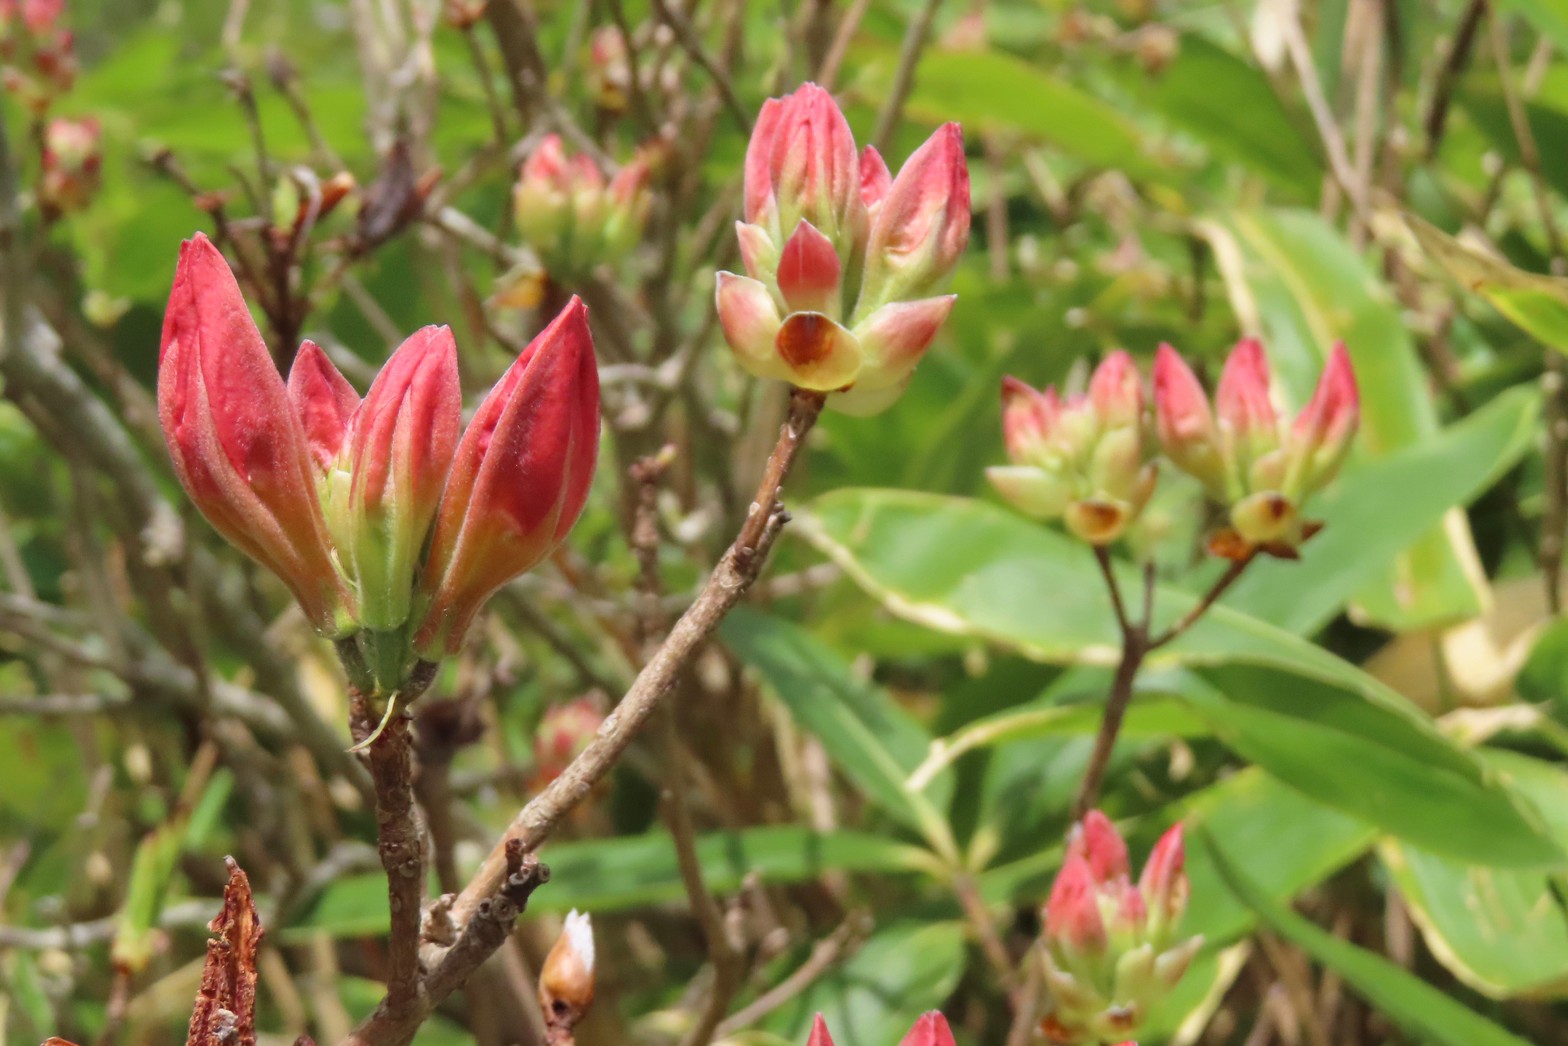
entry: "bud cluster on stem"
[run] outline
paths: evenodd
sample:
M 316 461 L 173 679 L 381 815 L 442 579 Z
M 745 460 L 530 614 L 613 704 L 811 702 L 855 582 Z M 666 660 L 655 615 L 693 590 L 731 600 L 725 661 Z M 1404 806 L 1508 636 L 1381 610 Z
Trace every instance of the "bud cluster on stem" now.
M 934 1010 L 920 1015 L 898 1046 L 955 1046 L 955 1040 L 944 1014 Z M 834 1046 L 834 1041 L 823 1017 L 819 1012 L 814 1018 L 812 1030 L 806 1046 Z
M 44 115 L 57 99 L 73 87 L 77 69 L 73 32 L 64 25 L 65 0 L 0 0 L 0 85 L 26 109 L 36 116 Z
M 590 272 L 597 265 L 611 261 L 628 251 L 641 237 L 651 201 L 648 185 L 650 170 L 649 154 L 644 152 L 609 176 L 589 154 L 568 154 L 559 135 L 551 133 L 540 140 L 521 168 L 513 197 L 515 220 L 522 239 L 537 253 L 545 269 L 555 278 L 574 278 Z
M 163 330 L 158 389 L 160 421 L 178 478 L 198 508 L 230 542 L 272 571 L 291 589 L 315 629 L 337 641 L 357 687 L 385 696 L 404 687 L 419 662 L 434 662 L 457 648 L 479 607 L 502 584 L 540 562 L 564 537 L 583 508 L 596 459 L 599 427 L 597 370 L 584 307 L 575 299 L 522 353 L 463 428 L 455 341 L 447 327 L 424 327 L 398 347 L 362 401 L 320 347 L 307 341 L 298 353 L 286 384 L 277 372 L 228 264 L 216 247 L 200 234 L 183 245 Z
M 1113 824 L 1097 810 L 1089 813 L 1070 833 L 1066 855 L 1043 912 L 1042 951 L 1050 1006 L 1041 1026 L 1048 1041 L 1063 1046 L 1116 1043 L 1134 1034 L 1153 1008 L 1180 980 L 1202 942 L 1201 936 L 1179 940 L 1177 930 L 1186 906 L 1188 893 L 1181 824 L 1171 827 L 1154 847 L 1136 884 L 1131 881 L 1127 846 Z
M 1087 393 L 1061 398 L 1053 386 L 1039 391 L 1012 377 L 1002 379 L 1004 441 L 1012 465 L 987 468 L 987 476 L 1001 494 L 1022 511 L 1039 519 L 1062 519 L 1072 533 L 1093 546 L 1115 542 L 1139 514 L 1153 491 L 1157 473 L 1150 461 L 1140 377 L 1130 356 L 1121 350 L 1108 355 L 1092 375 Z
M 960 127 L 950 122 L 937 130 L 893 177 L 879 153 L 870 145 L 859 155 L 845 116 L 826 90 L 809 82 L 787 97 L 768 100 L 758 115 L 744 162 L 744 221 L 736 223 L 745 275 L 719 272 L 716 295 L 721 326 L 739 364 L 757 377 L 787 381 L 799 388 L 831 394 L 827 404 L 850 414 L 874 414 L 897 399 L 951 310 L 953 295 L 930 296 L 952 271 L 968 241 L 971 213 L 969 179 Z
M 1228 509 L 1230 530 L 1212 544 L 1218 552 L 1239 559 L 1261 551 L 1292 559 L 1298 547 L 1318 526 L 1301 514 L 1306 497 L 1332 479 L 1346 456 L 1359 421 L 1359 394 L 1345 345 L 1334 345 L 1312 398 L 1291 424 L 1275 406 L 1267 357 L 1259 340 L 1247 338 L 1238 343 L 1225 363 L 1212 406 L 1196 376 L 1172 347 L 1160 345 L 1154 364 L 1155 415 L 1160 441 L 1171 462 L 1200 481 L 1211 498 Z

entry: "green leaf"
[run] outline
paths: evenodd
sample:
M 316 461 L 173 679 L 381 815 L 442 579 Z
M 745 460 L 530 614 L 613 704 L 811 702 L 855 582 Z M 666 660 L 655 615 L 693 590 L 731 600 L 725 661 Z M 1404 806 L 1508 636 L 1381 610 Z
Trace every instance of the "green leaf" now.
M 1446 1046 L 1529 1046 L 1528 1042 L 1480 1016 L 1466 1006 L 1380 956 L 1349 943 L 1324 930 L 1275 901 L 1244 875 L 1229 858 L 1230 851 L 1211 843 L 1215 865 L 1226 886 L 1271 929 L 1298 946 L 1323 965 L 1342 975 L 1348 984 L 1380 1012 L 1418 1041 Z
M 1439 427 L 1425 372 L 1397 304 L 1363 257 L 1340 232 L 1313 211 L 1255 210 L 1233 213 L 1211 228 L 1211 238 L 1234 305 L 1245 326 L 1261 329 L 1278 376 L 1292 403 L 1305 404 L 1334 342 L 1343 340 L 1350 354 L 1361 391 L 1361 427 L 1347 476 L 1366 462 L 1431 438 Z M 1356 599 L 1367 622 L 1398 631 L 1437 626 L 1476 615 L 1483 599 L 1470 565 L 1478 558 L 1465 519 L 1457 513 L 1433 527 L 1377 578 L 1363 582 Z
M 1538 32 L 1549 39 L 1561 50 L 1568 50 L 1568 3 L 1563 0 L 1500 0 L 1499 6 L 1503 11 L 1521 16 Z
M 1384 568 L 1452 508 L 1469 503 L 1519 461 L 1535 444 L 1539 414 L 1539 396 L 1526 387 L 1506 391 L 1470 416 L 1428 439 L 1352 470 L 1311 505 L 1311 514 L 1325 521 L 1324 529 L 1303 546 L 1299 582 L 1281 586 L 1271 570 L 1245 574 L 1225 599 L 1225 604 L 1296 633 L 1309 634 L 1324 626 L 1362 586 L 1366 577 Z
M 1147 668 L 1178 664 L 1201 669 L 1212 686 L 1195 685 L 1182 691 L 1194 710 L 1235 750 L 1314 798 L 1451 856 L 1500 864 L 1542 864 L 1562 860 L 1562 853 L 1515 796 L 1404 699 L 1341 658 L 1262 621 L 1218 605 L 1177 642 L 1153 654 Z M 896 491 L 846 490 L 813 501 L 798 529 L 889 610 L 937 629 L 982 638 L 1042 661 L 1107 664 L 1118 657 L 1119 635 L 1087 547 L 987 503 Z M 1160 619 L 1168 621 L 1192 605 L 1194 596 L 1164 588 L 1155 597 Z M 1290 566 L 1260 563 L 1278 579 Z
M 1406 215 L 1405 220 L 1423 250 L 1467 291 L 1481 295 L 1506 318 L 1539 342 L 1558 351 L 1568 352 L 1568 279 L 1523 271 L 1481 249 L 1461 242 L 1414 215 Z
M 1140 64 L 1128 63 L 1123 80 L 1144 104 L 1200 140 L 1216 156 L 1248 167 L 1297 198 L 1313 199 L 1319 190 L 1324 167 L 1313 138 L 1302 132 L 1311 126 L 1302 114 L 1291 114 L 1261 70 L 1198 33 L 1183 34 L 1176 56 L 1167 68 L 1151 74 Z
M 957 121 L 976 131 L 1005 130 L 1046 141 L 1090 165 L 1120 170 L 1134 177 L 1159 177 L 1162 171 L 1152 160 L 1135 126 L 1113 106 L 1019 59 L 996 51 L 930 51 L 922 58 L 906 108 L 907 116 L 925 122 Z
M 875 933 L 847 962 L 824 975 L 769 1017 L 764 1025 L 792 1043 L 806 1043 L 815 1013 L 822 1013 L 837 1046 L 884 1046 L 901 1041 L 921 1012 L 937 1008 L 955 988 L 965 966 L 964 927 L 956 922 L 904 922 L 892 924 Z
M 1560 876 L 1538 871 L 1491 868 L 1452 861 L 1397 840 L 1385 840 L 1379 851 L 1431 952 L 1464 983 L 1493 998 L 1561 998 L 1568 994 L 1568 922 L 1558 890 Z M 1488 754 L 1488 762 L 1535 799 L 1542 812 L 1560 815 L 1568 808 L 1568 776 L 1561 767 L 1500 750 Z M 1568 836 L 1568 826 L 1555 825 L 1559 839 Z
M 819 739 L 837 766 L 886 812 L 923 834 L 932 846 L 951 855 L 955 850 L 942 812 L 952 795 L 952 775 L 942 772 L 929 780 L 930 790 L 915 790 L 905 783 L 927 754 L 932 738 L 881 689 L 856 678 L 847 662 L 808 631 L 791 623 L 742 607 L 729 614 L 719 633 L 740 659 L 758 670 L 793 718 L 805 730 Z
M 697 839 L 697 852 L 708 888 L 721 892 L 734 890 L 753 872 L 765 882 L 786 883 L 811 880 L 830 870 L 857 872 L 908 873 L 927 867 L 930 857 L 922 850 L 878 836 L 851 832 L 817 833 L 796 825 L 703 835 Z M 541 850 L 541 857 L 552 869 L 552 880 L 530 900 L 530 911 L 565 911 L 572 908 L 613 911 L 678 901 L 685 897 L 673 843 L 667 832 L 656 832 L 638 836 L 553 844 Z M 379 872 L 336 880 L 279 934 L 283 941 L 297 941 L 319 931 L 342 937 L 385 935 L 388 916 L 385 879 Z

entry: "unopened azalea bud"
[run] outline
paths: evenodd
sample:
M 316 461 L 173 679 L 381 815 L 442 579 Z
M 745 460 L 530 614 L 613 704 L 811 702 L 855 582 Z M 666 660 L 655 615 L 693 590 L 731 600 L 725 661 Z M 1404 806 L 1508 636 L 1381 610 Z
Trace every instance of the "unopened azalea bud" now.
M 541 788 L 559 776 L 596 736 L 606 717 L 594 695 L 587 695 L 549 708 L 541 718 L 534 733 L 534 783 Z
M 597 105 L 608 113 L 617 114 L 625 111 L 629 104 L 631 81 L 631 70 L 624 38 L 617 26 L 600 26 L 590 37 L 588 52 L 587 73 L 590 91 Z
M 1040 1028 L 1051 1043 L 1078 1046 L 1115 1041 L 1135 1032 L 1145 1017 L 1175 986 L 1201 943 L 1201 938 L 1171 943 L 1185 903 L 1187 884 L 1183 873 L 1180 825 L 1169 830 L 1154 849 L 1137 886 L 1130 884 L 1126 845 L 1110 821 L 1095 811 L 1070 833 L 1064 862 L 1046 906 L 1043 938 L 1045 979 L 1052 1005 Z
M 901 1042 L 900 1046 L 955 1046 L 954 1038 L 945 1016 L 937 1011 L 929 1011 L 918 1018 Z
M 937 130 L 907 161 L 877 205 L 867 248 L 865 282 L 858 308 L 861 315 L 887 301 L 926 294 L 950 274 L 967 245 L 971 220 L 970 185 L 960 126 L 950 122 Z
M 1332 351 L 1313 398 L 1287 430 L 1273 400 L 1267 359 L 1260 343 L 1248 338 L 1239 343 L 1228 358 L 1216 394 L 1212 414 L 1196 379 L 1172 350 L 1162 346 L 1156 365 L 1156 414 L 1162 442 L 1175 465 L 1200 479 L 1212 497 L 1229 507 L 1231 528 L 1212 540 L 1210 547 L 1232 559 L 1245 559 L 1259 550 L 1294 558 L 1296 547 L 1320 526 L 1302 516 L 1301 507 L 1307 496 L 1332 478 L 1347 452 L 1358 421 L 1358 394 L 1348 355 L 1341 344 Z
M 558 134 L 546 135 L 522 166 L 514 194 L 514 212 L 519 233 L 553 274 L 573 278 L 627 251 L 640 237 L 650 202 L 648 191 L 649 165 L 646 156 L 640 155 L 609 178 L 590 155 L 568 155 Z
M 177 476 L 194 503 L 227 540 L 274 572 L 290 587 L 315 628 L 337 635 L 353 616 L 353 600 L 333 562 L 306 435 L 228 265 L 216 247 L 200 234 L 183 244 L 163 328 L 158 377 L 159 418 Z
M 1219 445 L 1219 436 L 1206 392 L 1187 364 L 1171 346 L 1162 343 L 1157 350 L 1153 373 L 1154 402 L 1157 432 L 1164 452 L 1178 468 L 1198 479 L 1215 499 L 1227 499 L 1229 490 L 1224 457 Z
M 573 909 L 566 918 L 562 932 L 546 958 L 539 976 L 539 999 L 548 1029 L 558 1037 L 563 1033 L 568 1036 L 573 1028 L 584 1016 L 592 1004 L 595 992 L 595 948 L 590 915 Z
M 864 239 L 867 226 L 865 206 L 860 193 L 860 165 L 848 122 L 829 93 L 814 83 L 806 83 L 790 95 L 765 102 L 757 118 L 745 157 L 743 201 L 746 222 L 759 225 L 778 241 L 804 220 L 823 232 L 841 251 Z
M 346 466 L 351 478 L 346 506 L 333 501 L 327 516 L 359 592 L 359 619 L 366 628 L 382 631 L 398 628 L 408 619 L 416 570 L 450 470 L 461 427 L 461 399 L 455 342 L 448 327 L 426 327 L 408 338 L 381 370 L 355 415 L 346 450 Z
M 1284 482 L 1285 492 L 1300 495 L 1323 486 L 1333 477 L 1347 453 L 1359 422 L 1359 395 L 1348 353 L 1342 342 L 1332 350 L 1311 400 L 1298 416 L 1291 429 L 1288 462 Z
M 830 393 L 828 404 L 848 414 L 874 414 L 896 401 L 953 307 L 953 296 L 925 297 L 951 268 L 967 239 L 970 207 L 960 132 L 955 124 L 940 129 L 893 180 L 875 148 L 857 155 L 847 122 L 827 91 L 808 83 L 791 95 L 763 105 L 746 157 L 744 216 L 736 226 L 745 276 L 719 272 L 716 299 L 721 325 L 739 364 L 758 377 L 787 381 L 800 388 Z M 868 240 L 881 243 L 875 258 L 868 254 Z
M 0 58 L 6 63 L 0 70 L 0 78 L 6 90 L 34 115 L 43 115 L 58 98 L 70 89 L 74 81 L 77 66 L 74 50 L 74 34 L 63 25 L 64 0 L 24 0 L 19 5 L 13 1 L 0 8 Z
M 457 649 L 475 613 L 498 587 L 537 564 L 567 535 L 585 503 L 597 455 L 599 432 L 599 385 L 586 308 L 576 297 L 528 346 L 479 407 L 457 446 L 442 498 L 420 586 L 425 610 L 414 637 L 419 656 L 434 660 Z
M 821 1012 L 814 1015 L 812 1030 L 808 1039 L 807 1046 L 835 1046 Z
M 1091 377 L 1088 394 L 1072 396 L 1064 403 L 1053 388 L 1037 391 L 1014 378 L 1003 378 L 1003 436 L 1012 465 L 987 469 L 987 475 L 1000 494 L 1023 512 L 1044 520 L 1060 518 L 1075 536 L 1098 547 L 1116 541 L 1137 517 L 1152 495 L 1156 471 L 1148 461 L 1141 383 L 1131 358 L 1124 352 L 1111 353 Z
M 83 209 L 99 187 L 102 160 L 99 122 L 92 118 L 78 120 L 57 118 L 50 121 L 44 131 L 41 172 L 38 189 L 39 204 L 46 217 L 53 218 Z

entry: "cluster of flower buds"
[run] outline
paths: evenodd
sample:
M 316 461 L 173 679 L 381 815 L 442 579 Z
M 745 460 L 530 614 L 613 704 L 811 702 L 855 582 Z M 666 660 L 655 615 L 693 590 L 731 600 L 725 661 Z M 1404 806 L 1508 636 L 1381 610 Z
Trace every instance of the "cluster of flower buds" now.
M 524 241 L 534 249 L 547 271 L 557 277 L 570 278 L 590 271 L 596 266 L 626 253 L 640 238 L 650 205 L 648 155 L 640 154 L 610 178 L 591 155 L 568 155 L 558 134 L 545 135 L 521 168 L 513 199 L 517 227 Z
M 1298 545 L 1319 526 L 1301 516 L 1304 499 L 1332 479 L 1346 455 L 1359 422 L 1359 395 L 1349 357 L 1342 343 L 1333 348 L 1312 399 L 1290 425 L 1274 406 L 1268 363 L 1260 342 L 1248 338 L 1237 344 L 1225 364 L 1212 405 L 1193 372 L 1170 345 L 1161 345 L 1154 366 L 1154 398 L 1158 434 L 1165 453 L 1176 466 L 1198 479 L 1212 498 L 1229 509 L 1230 528 L 1211 543 L 1216 553 L 1240 559 L 1259 551 L 1294 559 Z
M 1000 493 L 1022 511 L 1039 519 L 1062 519 L 1072 534 L 1096 546 L 1117 540 L 1143 509 L 1153 490 L 1157 471 L 1149 459 L 1141 381 L 1130 355 L 1119 350 L 1106 357 L 1092 375 L 1087 393 L 1060 397 L 1053 386 L 1039 391 L 1012 377 L 1002 379 L 1004 439 L 1011 465 L 987 468 L 987 476 Z
M 542 966 L 538 983 L 539 1002 L 546 1024 L 546 1043 L 550 1046 L 562 1046 L 573 1041 L 573 1030 L 586 1014 L 592 1003 L 595 992 L 595 948 L 590 915 L 573 909 L 567 916 L 561 933 Z
M 919 1017 L 909 1031 L 901 1041 L 900 1046 L 954 1046 L 954 1038 L 946 1018 L 939 1011 L 929 1011 Z M 834 1046 L 833 1040 L 820 1012 L 815 1018 L 807 1046 Z
M 1188 896 L 1181 825 L 1174 826 L 1155 844 L 1137 884 L 1131 882 L 1127 846 L 1112 823 L 1098 811 L 1092 811 L 1073 829 L 1062 866 L 1045 907 L 1043 943 L 1046 984 L 1050 992 L 1050 1009 L 1041 1026 L 1048 1041 L 1063 1046 L 1120 1042 L 1133 1035 L 1153 1007 L 1178 983 L 1201 944 L 1201 938 L 1175 939 Z
M 279 576 L 293 592 L 314 628 L 338 641 L 352 640 L 377 693 L 398 691 L 418 660 L 433 661 L 456 649 L 475 614 L 496 588 L 535 565 L 562 540 L 583 508 L 596 459 L 599 429 L 597 372 L 585 309 L 576 299 L 526 348 L 463 428 L 455 343 L 446 327 L 426 327 L 405 341 L 377 376 L 363 402 L 320 349 L 307 341 L 298 352 L 286 386 L 280 377 L 223 255 L 200 234 L 183 245 L 163 329 L 158 386 L 160 421 L 178 477 L 193 501 L 225 538 Z
M 45 217 L 51 220 L 85 207 L 99 186 L 102 158 L 99 121 L 91 117 L 82 119 L 54 118 L 46 125 L 43 136 L 41 173 L 37 191 L 38 203 Z
M 76 73 L 73 33 L 63 25 L 64 0 L 0 0 L 0 82 L 29 112 L 42 116 L 56 99 L 71 89 Z
M 918 361 L 951 311 L 954 296 L 930 296 L 951 272 L 967 243 L 971 216 L 969 180 L 959 125 L 943 125 L 909 158 L 895 179 L 874 147 L 859 154 L 847 121 L 827 90 L 809 82 L 785 98 L 768 100 L 759 114 L 745 157 L 744 220 L 737 227 L 746 276 L 718 273 L 717 306 L 725 336 L 742 367 L 760 378 L 784 380 L 800 388 L 833 394 L 828 403 L 848 413 L 872 414 L 891 404 L 907 384 Z

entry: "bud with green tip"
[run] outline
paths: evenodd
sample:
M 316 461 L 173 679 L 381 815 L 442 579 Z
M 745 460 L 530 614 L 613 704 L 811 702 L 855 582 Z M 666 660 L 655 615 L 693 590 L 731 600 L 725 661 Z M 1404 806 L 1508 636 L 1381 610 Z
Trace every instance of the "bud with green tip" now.
M 1002 382 L 1004 440 L 1012 465 L 987 468 L 987 476 L 1000 494 L 1026 514 L 1045 520 L 1061 519 L 1075 536 L 1094 545 L 1107 545 L 1120 537 L 1142 510 L 1153 491 L 1156 470 L 1147 460 L 1141 384 L 1130 356 L 1120 350 L 1108 356 L 1093 373 L 1087 394 L 1061 399 L 1054 388 L 1038 391 L 1011 376 Z
M 1155 400 L 1157 428 L 1166 453 L 1178 467 L 1198 478 L 1213 499 L 1228 506 L 1232 531 L 1214 545 L 1233 557 L 1247 557 L 1260 550 L 1289 558 L 1317 526 L 1300 514 L 1306 497 L 1332 479 L 1348 450 L 1359 420 L 1359 397 L 1349 357 L 1343 343 L 1334 346 L 1311 401 L 1288 427 L 1273 401 L 1269 367 L 1262 345 L 1256 339 L 1245 339 L 1230 353 L 1221 376 L 1212 410 L 1195 376 L 1173 349 L 1162 345 L 1155 366 Z
M 1185 907 L 1187 894 L 1180 825 L 1173 826 L 1156 845 L 1137 884 L 1132 884 L 1125 843 L 1108 818 L 1092 810 L 1070 835 L 1066 855 L 1045 908 L 1043 944 L 1046 983 L 1051 1004 L 1041 1026 L 1048 1041 L 1064 1046 L 1119 1042 L 1134 1034 L 1148 1014 L 1177 984 L 1202 941 L 1198 937 L 1175 943 L 1174 934 Z

